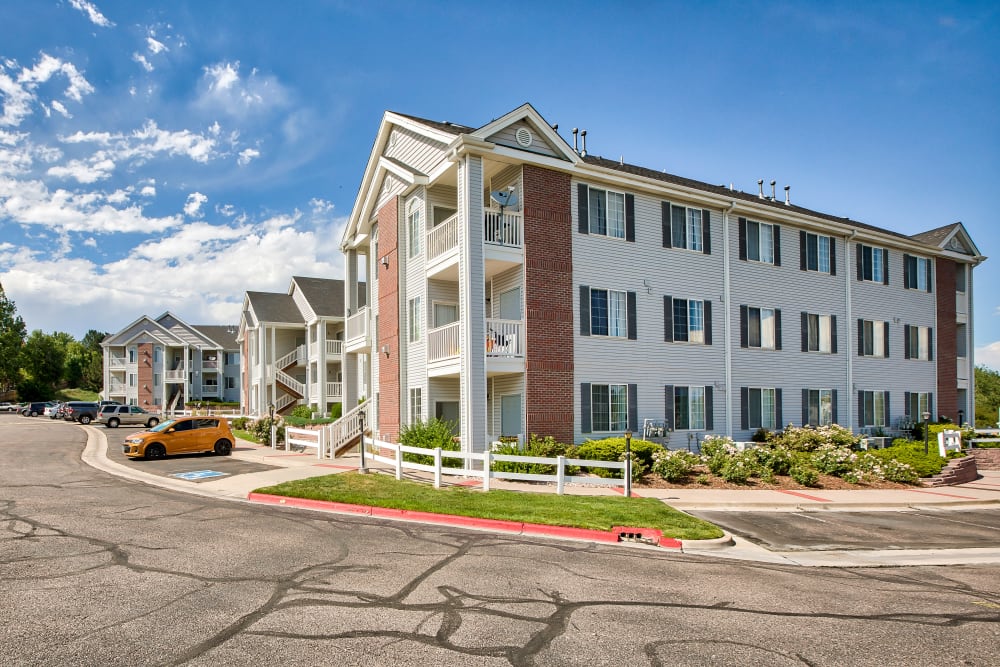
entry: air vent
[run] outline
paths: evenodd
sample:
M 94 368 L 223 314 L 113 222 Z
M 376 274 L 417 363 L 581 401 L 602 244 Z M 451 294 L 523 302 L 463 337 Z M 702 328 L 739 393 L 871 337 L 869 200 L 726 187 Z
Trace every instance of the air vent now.
M 519 145 L 526 147 L 530 147 L 533 141 L 532 133 L 528 128 L 522 127 L 515 132 L 515 137 Z

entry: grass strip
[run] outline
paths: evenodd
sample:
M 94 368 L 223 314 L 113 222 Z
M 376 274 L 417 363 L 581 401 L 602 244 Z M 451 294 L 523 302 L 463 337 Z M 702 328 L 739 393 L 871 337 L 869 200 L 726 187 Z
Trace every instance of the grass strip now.
M 609 530 L 614 526 L 660 529 L 665 536 L 680 539 L 710 539 L 723 536 L 723 532 L 715 525 L 679 511 L 656 499 L 615 496 L 585 496 L 494 490 L 488 492 L 462 487 L 435 489 L 428 484 L 405 480 L 399 481 L 388 475 L 350 472 L 287 482 L 278 485 L 257 489 L 255 493 L 472 517 L 601 530 Z

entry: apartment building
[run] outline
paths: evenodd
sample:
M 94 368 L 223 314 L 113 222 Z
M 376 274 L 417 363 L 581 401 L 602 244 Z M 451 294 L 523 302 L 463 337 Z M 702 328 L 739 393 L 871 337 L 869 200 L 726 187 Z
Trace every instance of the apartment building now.
M 138 405 L 150 410 L 181 409 L 187 401 L 240 401 L 240 355 L 235 326 L 189 325 L 168 311 L 157 317 L 142 316 L 121 330 L 102 341 L 104 386 L 102 398 L 132 405 Z
M 343 398 L 342 392 L 345 288 L 342 280 L 296 276 L 292 278 L 286 293 L 246 292 L 237 340 L 242 351 L 243 412 L 250 414 L 267 414 L 272 405 L 277 412 L 288 413 L 297 405 L 313 405 L 316 410 L 329 413 Z M 359 286 L 363 297 L 364 283 Z
M 345 300 L 352 315 L 346 320 L 345 365 L 361 371 L 344 375 L 344 395 L 351 401 L 364 382 L 372 386 L 371 430 L 384 439 L 394 440 L 402 425 L 439 416 L 455 422 L 464 447 L 477 452 L 499 436 L 538 434 L 575 442 L 654 427 L 670 446 L 682 446 L 711 432 L 746 441 L 759 428 L 838 423 L 856 429 L 895 429 L 930 412 L 932 419 L 973 414 L 973 270 L 984 258 L 961 223 L 943 225 L 913 236 L 800 207 L 760 181 L 756 192 L 744 192 L 588 154 L 575 133 L 572 146 L 528 103 L 478 128 L 387 112 L 383 117 L 342 242 L 346 260 Z M 367 307 L 358 296 L 368 285 Z

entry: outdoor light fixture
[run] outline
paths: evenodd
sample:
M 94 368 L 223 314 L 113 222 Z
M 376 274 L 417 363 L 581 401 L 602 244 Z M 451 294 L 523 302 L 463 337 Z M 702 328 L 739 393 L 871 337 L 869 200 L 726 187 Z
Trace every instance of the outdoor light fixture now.
M 924 437 L 925 443 L 924 454 L 927 455 L 928 453 L 929 439 L 929 426 L 930 412 L 922 412 L 924 427 Z
M 624 432 L 625 442 L 625 468 L 624 472 L 625 492 L 624 494 L 626 498 L 631 498 L 631 470 L 632 466 L 631 461 L 631 446 L 632 431 L 629 429 Z
M 365 458 L 365 444 L 364 440 L 365 424 L 365 413 L 363 410 L 358 413 L 359 433 L 360 464 L 359 473 L 367 473 Z
M 388 269 L 389 265 L 389 259 L 387 255 L 382 257 L 380 261 L 384 268 Z
M 388 345 L 383 345 L 381 349 L 382 353 L 388 358 L 390 353 L 390 350 Z

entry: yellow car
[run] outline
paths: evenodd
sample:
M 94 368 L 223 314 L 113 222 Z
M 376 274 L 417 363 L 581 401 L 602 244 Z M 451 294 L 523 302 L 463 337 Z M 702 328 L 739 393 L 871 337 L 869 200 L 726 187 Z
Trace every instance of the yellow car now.
M 214 452 L 218 455 L 226 456 L 231 454 L 234 438 L 227 419 L 218 417 L 183 417 L 164 421 L 147 431 L 140 432 L 126 439 L 123 444 L 123 453 L 130 458 L 158 459 L 167 455 L 187 453 Z

